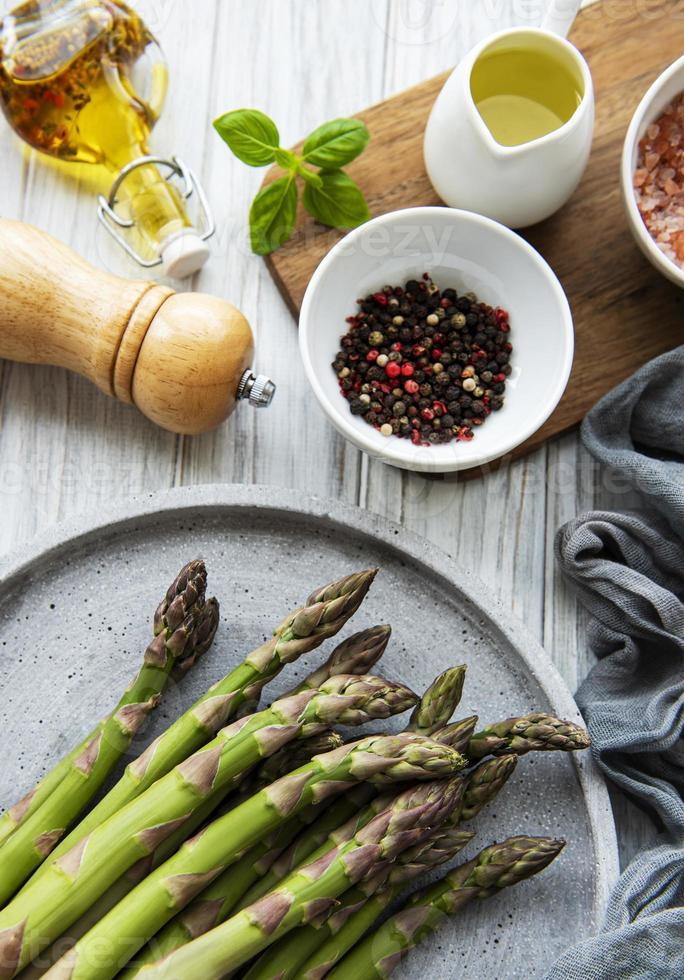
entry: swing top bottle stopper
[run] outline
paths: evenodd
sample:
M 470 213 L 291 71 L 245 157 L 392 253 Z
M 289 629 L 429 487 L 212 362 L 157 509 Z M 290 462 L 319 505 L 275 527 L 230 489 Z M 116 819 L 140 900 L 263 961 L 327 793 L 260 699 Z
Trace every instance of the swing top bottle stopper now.
M 192 170 L 180 158 L 151 156 L 147 140 L 162 110 L 168 82 L 167 68 L 157 42 L 138 15 L 119 0 L 30 0 L 13 8 L 0 22 L 0 106 L 11 126 L 30 146 L 63 162 L 89 163 L 99 169 L 102 185 L 110 190 L 98 197 L 98 219 L 128 255 L 144 268 L 160 267 L 166 275 L 181 278 L 197 272 L 209 255 L 207 240 L 214 234 L 215 226 L 206 197 Z M 196 201 L 197 228 L 191 219 L 186 206 Z

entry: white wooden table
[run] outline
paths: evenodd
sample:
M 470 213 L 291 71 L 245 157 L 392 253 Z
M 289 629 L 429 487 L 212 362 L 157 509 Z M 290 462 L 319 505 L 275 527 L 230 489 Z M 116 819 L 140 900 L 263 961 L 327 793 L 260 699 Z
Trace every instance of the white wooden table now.
M 29 367 L 0 361 L 0 551 L 20 547 L 44 526 L 126 495 L 179 485 L 219 482 L 275 484 L 336 498 L 376 511 L 429 538 L 479 575 L 543 643 L 573 691 L 594 660 L 586 642 L 585 618 L 554 568 L 553 541 L 558 526 L 585 509 L 629 506 L 624 489 L 609 484 L 573 433 L 551 443 L 506 470 L 461 484 L 435 482 L 369 460 L 335 433 L 314 402 L 299 363 L 295 325 L 260 259 L 248 252 L 246 222 L 248 207 L 263 175 L 236 162 L 209 125 L 219 112 L 243 106 L 260 107 L 275 118 L 286 146 L 329 118 L 348 115 L 450 66 L 479 38 L 503 26 L 540 23 L 545 0 L 194 0 L 138 0 L 135 4 L 161 41 L 172 71 L 167 108 L 154 136 L 155 151 L 180 153 L 200 174 L 220 225 L 212 259 L 192 286 L 227 297 L 244 311 L 258 335 L 258 366 L 278 381 L 278 397 L 267 411 L 240 410 L 226 426 L 200 438 L 178 437 L 155 428 L 134 410 L 106 398 L 86 382 L 57 369 Z M 57 169 L 23 147 L 4 124 L 0 122 L 0 214 L 30 221 L 64 240 L 96 263 L 122 274 L 138 275 L 98 228 L 87 169 Z M 631 855 L 650 828 L 639 812 L 623 798 L 616 803 L 623 861 Z

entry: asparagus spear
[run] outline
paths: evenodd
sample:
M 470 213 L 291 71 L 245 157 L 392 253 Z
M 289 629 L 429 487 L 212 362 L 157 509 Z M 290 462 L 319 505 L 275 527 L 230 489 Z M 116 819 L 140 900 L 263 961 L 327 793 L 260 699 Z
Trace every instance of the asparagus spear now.
M 302 968 L 326 942 L 334 938 L 346 922 L 365 906 L 372 895 L 389 891 L 395 897 L 408 882 L 450 860 L 472 840 L 474 832 L 458 830 L 447 820 L 447 826 L 438 828 L 426 839 L 401 853 L 393 864 L 359 883 L 345 892 L 331 913 L 325 912 L 321 916 L 287 934 L 266 950 L 242 976 L 242 980 L 294 980 L 301 975 Z
M 404 883 L 411 878 L 413 866 L 418 874 L 422 871 L 421 862 L 430 861 L 432 866 L 439 864 L 439 851 L 446 851 L 444 861 L 449 860 L 465 835 L 463 846 L 474 834 L 458 829 L 460 822 L 472 819 L 498 794 L 512 774 L 517 764 L 517 756 L 511 755 L 485 760 L 464 779 L 462 800 L 454 809 L 445 826 L 435 833 L 434 840 L 427 840 L 428 848 L 424 854 L 418 852 L 415 865 L 411 865 L 407 855 L 404 859 L 405 866 L 388 875 L 387 888 L 381 887 L 383 880 L 382 874 L 373 882 L 369 892 L 374 896 L 368 901 L 359 900 L 348 915 L 334 914 L 328 926 L 328 938 L 324 932 L 319 932 L 318 943 L 310 931 L 303 937 L 300 945 L 291 947 L 277 963 L 283 968 L 290 961 L 296 973 L 302 966 L 315 975 L 318 970 L 322 976 L 354 945 L 394 899 L 401 893 Z M 279 980 L 284 980 L 293 973 L 284 972 Z M 256 980 L 250 974 L 248 980 Z
M 0 906 L 6 902 L 55 847 L 66 831 L 98 791 L 149 713 L 155 706 L 173 668 L 185 661 L 191 663 L 209 647 L 218 624 L 218 608 L 214 599 L 205 604 L 206 570 L 202 561 L 193 561 L 182 569 L 154 614 L 155 637 L 146 650 L 142 667 L 132 684 L 124 693 L 117 706 L 79 753 L 64 766 L 61 778 L 40 806 L 23 819 L 0 848 L 0 861 L 3 871 L 0 887 Z
M 317 755 L 334 750 L 344 744 L 343 737 L 333 730 L 325 730 L 300 739 L 294 744 L 288 744 L 264 760 L 257 768 L 254 773 L 254 779 L 246 780 L 246 792 L 240 787 L 240 795 L 246 798 L 246 793 L 250 795 L 269 785 L 290 772 L 304 765 Z
M 153 852 L 165 837 L 174 832 L 211 793 L 232 782 L 237 775 L 300 734 L 308 735 L 336 720 L 355 723 L 403 710 L 415 703 L 415 695 L 402 686 L 391 686 L 379 678 L 338 675 L 327 682 L 319 692 L 305 692 L 278 702 L 268 709 L 223 729 L 214 741 L 178 766 L 62 856 L 51 861 L 41 876 L 29 884 L 0 914 L 0 962 L 4 951 L 14 945 L 14 930 L 19 927 L 24 938 L 19 945 L 17 966 L 24 966 L 30 949 L 33 957 L 73 923 L 135 861 Z
M 20 800 L 0 816 L 0 847 L 11 834 L 42 805 L 55 788 L 59 785 L 69 769 L 74 759 L 78 757 L 89 743 L 100 733 L 104 722 L 100 722 L 96 728 L 78 745 L 65 756 Z
M 337 674 L 367 674 L 384 654 L 391 635 L 391 627 L 387 625 L 378 625 L 354 634 L 338 644 L 326 662 L 309 674 L 303 681 L 287 693 L 294 694 L 304 690 L 316 689 L 328 678 Z
M 316 819 L 320 806 L 314 806 L 291 818 L 275 831 L 253 846 L 234 864 L 230 866 L 152 939 L 136 958 L 135 965 L 123 970 L 116 980 L 125 980 L 136 975 L 142 965 L 153 962 L 226 920 L 251 886 L 263 876 L 277 857 L 311 821 Z M 336 747 L 332 732 L 303 741 L 301 745 L 310 749 L 314 743 L 320 743 L 320 752 L 329 751 Z M 267 786 L 293 767 L 275 774 L 262 785 Z M 289 749 L 287 747 L 266 761 L 258 770 L 264 770 L 267 764 Z M 294 756 L 298 754 L 296 744 Z M 309 758 L 316 753 L 309 752 Z
M 159 958 L 159 948 L 171 950 L 190 942 L 200 922 L 208 922 L 203 932 L 228 918 L 237 902 L 277 856 L 295 837 L 313 815 L 307 811 L 292 818 L 253 847 L 198 895 L 183 912 L 165 926 L 140 953 L 136 961 L 152 963 Z M 248 781 L 255 793 L 322 752 L 329 752 L 343 744 L 337 732 L 326 731 L 287 746 L 265 760 L 257 769 L 255 782 Z M 69 938 L 74 940 L 61 949 L 61 956 L 118 903 L 152 870 L 177 851 L 192 833 L 187 833 L 169 847 L 164 845 L 156 850 L 146 870 L 130 878 L 125 874 L 123 884 L 117 883 L 112 901 L 108 892 L 104 903 L 100 898 L 96 915 L 86 915 L 76 932 L 72 927 Z M 117 980 L 136 975 L 137 968 L 129 968 L 120 973 Z M 240 783 L 238 804 L 247 798 Z M 34 976 L 27 976 L 24 969 L 21 980 L 34 980 Z M 47 964 L 55 963 L 60 956 L 53 956 Z M 233 796 L 229 796 L 228 804 L 233 803 Z
M 257 700 L 262 687 L 286 665 L 319 646 L 327 638 L 337 633 L 358 608 L 370 587 L 377 570 L 373 569 L 345 577 L 319 590 L 308 600 L 308 604 L 290 613 L 275 631 L 273 637 L 248 655 L 243 663 L 214 685 L 135 760 L 129 764 L 119 781 L 113 788 L 60 845 L 53 856 L 60 857 L 84 837 L 215 736 L 218 730 L 238 714 L 245 704 Z
M 350 796 L 335 802 L 326 815 L 303 833 L 244 894 L 239 907 L 252 903 L 276 886 L 278 882 L 313 854 L 327 839 L 334 830 L 344 824 L 375 796 L 372 786 L 362 786 L 356 788 Z M 459 666 L 446 671 L 435 679 L 424 692 L 411 718 L 406 730 L 415 731 L 419 726 L 423 735 L 429 736 L 434 734 L 435 739 L 460 751 L 456 741 L 463 745 L 472 734 L 476 720 L 471 719 L 443 728 L 460 701 L 466 668 Z
M 448 722 L 461 699 L 467 669 L 465 665 L 460 665 L 446 670 L 434 680 L 423 696 L 412 714 L 408 729 L 419 734 L 429 735 L 443 728 Z
M 433 737 L 444 744 L 450 745 L 458 751 L 464 753 L 466 752 L 470 740 L 474 732 L 478 717 L 474 715 L 460 720 L 435 731 Z
M 144 878 L 153 870 L 174 854 L 182 844 L 201 828 L 231 793 L 233 786 L 229 784 L 217 792 L 211 794 L 175 832 L 165 839 L 153 853 L 141 859 L 132 866 L 110 887 L 69 927 L 68 932 L 62 935 L 21 972 L 21 980 L 37 980 L 71 948 Z
M 291 930 L 334 906 L 336 897 L 374 871 L 379 863 L 393 860 L 400 852 L 422 838 L 429 829 L 442 822 L 454 804 L 459 779 L 418 785 L 395 797 L 390 806 L 378 815 L 348 841 L 289 877 L 277 889 L 214 929 L 158 962 L 143 968 L 138 976 L 150 980 L 158 980 L 197 975 L 206 980 L 219 980 Z
M 560 852 L 566 842 L 549 838 L 517 836 L 486 848 L 472 860 L 451 871 L 440 881 L 414 894 L 403 909 L 388 920 L 353 949 L 328 975 L 333 980 L 356 980 L 374 977 L 387 978 L 411 949 L 430 936 L 448 917 L 457 913 L 472 900 L 486 898 L 543 870 Z
M 463 801 L 459 816 L 461 822 L 468 821 L 474 819 L 486 805 L 496 797 L 511 776 L 517 765 L 517 755 L 507 755 L 485 760 L 468 774 Z
M 569 721 L 563 721 L 544 713 L 533 713 L 522 717 L 510 718 L 490 726 L 477 733 L 471 739 L 466 753 L 472 760 L 477 760 L 487 755 L 498 755 L 512 752 L 520 756 L 530 751 L 574 751 L 588 748 L 591 743 L 589 736 L 584 728 Z
M 84 740 L 59 761 L 51 771 L 44 776 L 36 786 L 18 802 L 0 817 L 0 845 L 8 838 L 24 820 L 31 816 L 61 782 L 68 771 L 74 759 L 81 755 L 84 750 L 101 732 L 107 718 L 105 718 Z M 203 595 L 205 590 L 200 581 L 195 578 L 200 562 L 193 562 L 184 567 L 170 587 L 155 613 L 154 620 L 154 635 L 162 629 L 162 617 L 172 603 L 177 590 L 182 587 L 183 575 L 194 578 L 200 594 Z
M 394 881 L 390 878 L 388 886 L 377 890 L 371 889 L 371 897 L 359 903 L 346 914 L 334 912 L 319 943 L 314 945 L 313 940 L 308 946 L 309 958 L 305 961 L 297 955 L 292 957 L 302 969 L 297 972 L 305 980 L 321 980 L 346 953 L 355 946 L 402 891 L 403 883 L 401 879 Z M 518 757 L 511 755 L 486 760 L 466 776 L 465 789 L 461 805 L 455 809 L 441 833 L 445 839 L 440 840 L 439 831 L 434 849 L 443 847 L 448 850 L 451 834 L 458 842 L 459 834 L 468 833 L 458 829 L 460 823 L 474 818 L 500 791 L 516 767 Z M 445 860 L 449 860 L 452 854 L 447 854 Z
M 462 767 L 465 759 L 451 748 L 413 734 L 371 736 L 314 758 L 311 762 L 268 787 L 217 820 L 184 845 L 174 856 L 150 874 L 76 945 L 66 961 L 56 965 L 53 977 L 112 977 L 133 954 L 194 897 L 250 847 L 294 815 L 343 791 L 350 783 L 367 780 L 381 785 L 403 780 L 432 779 L 451 774 Z M 78 889 L 80 907 L 102 890 L 102 882 L 93 866 L 99 856 L 95 847 L 89 846 L 83 854 L 76 854 L 61 878 L 66 887 L 42 880 L 40 892 L 0 913 L 0 963 L 3 955 L 13 970 L 21 968 L 42 936 L 64 931 L 66 925 L 63 905 L 53 899 L 58 895 L 73 909 L 76 903 L 69 896 L 70 886 Z M 96 975 L 89 971 L 94 959 L 99 963 Z M 79 888 L 81 874 L 86 879 Z

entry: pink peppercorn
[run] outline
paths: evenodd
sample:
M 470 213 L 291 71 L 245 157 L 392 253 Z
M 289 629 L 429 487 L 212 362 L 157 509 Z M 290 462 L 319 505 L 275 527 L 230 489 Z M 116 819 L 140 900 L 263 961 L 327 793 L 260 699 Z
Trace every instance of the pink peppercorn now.
M 415 381 L 411 380 L 407 380 L 404 384 L 404 389 L 407 393 L 412 394 L 416 394 L 419 390 L 419 384 Z
M 385 367 L 385 372 L 388 377 L 393 379 L 397 377 L 401 374 L 401 367 L 398 363 L 394 362 L 389 362 Z
M 401 372 L 402 376 L 406 377 L 410 377 L 414 374 L 414 370 L 415 370 L 413 365 L 409 363 L 404 363 L 401 367 Z

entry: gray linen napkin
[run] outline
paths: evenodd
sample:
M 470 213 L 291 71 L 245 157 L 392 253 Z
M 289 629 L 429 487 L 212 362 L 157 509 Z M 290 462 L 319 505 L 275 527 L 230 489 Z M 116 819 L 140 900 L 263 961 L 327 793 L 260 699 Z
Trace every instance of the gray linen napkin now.
M 546 977 L 551 980 L 684 980 L 684 638 L 684 346 L 655 359 L 594 406 L 582 425 L 582 439 L 591 453 L 641 493 L 644 507 L 637 513 L 590 512 L 561 527 L 556 538 L 556 558 L 592 616 L 588 641 L 599 659 L 576 695 L 592 737 L 594 757 L 606 776 L 653 814 L 663 831 L 656 844 L 637 855 L 621 877 L 611 897 L 600 935 L 568 950 Z

